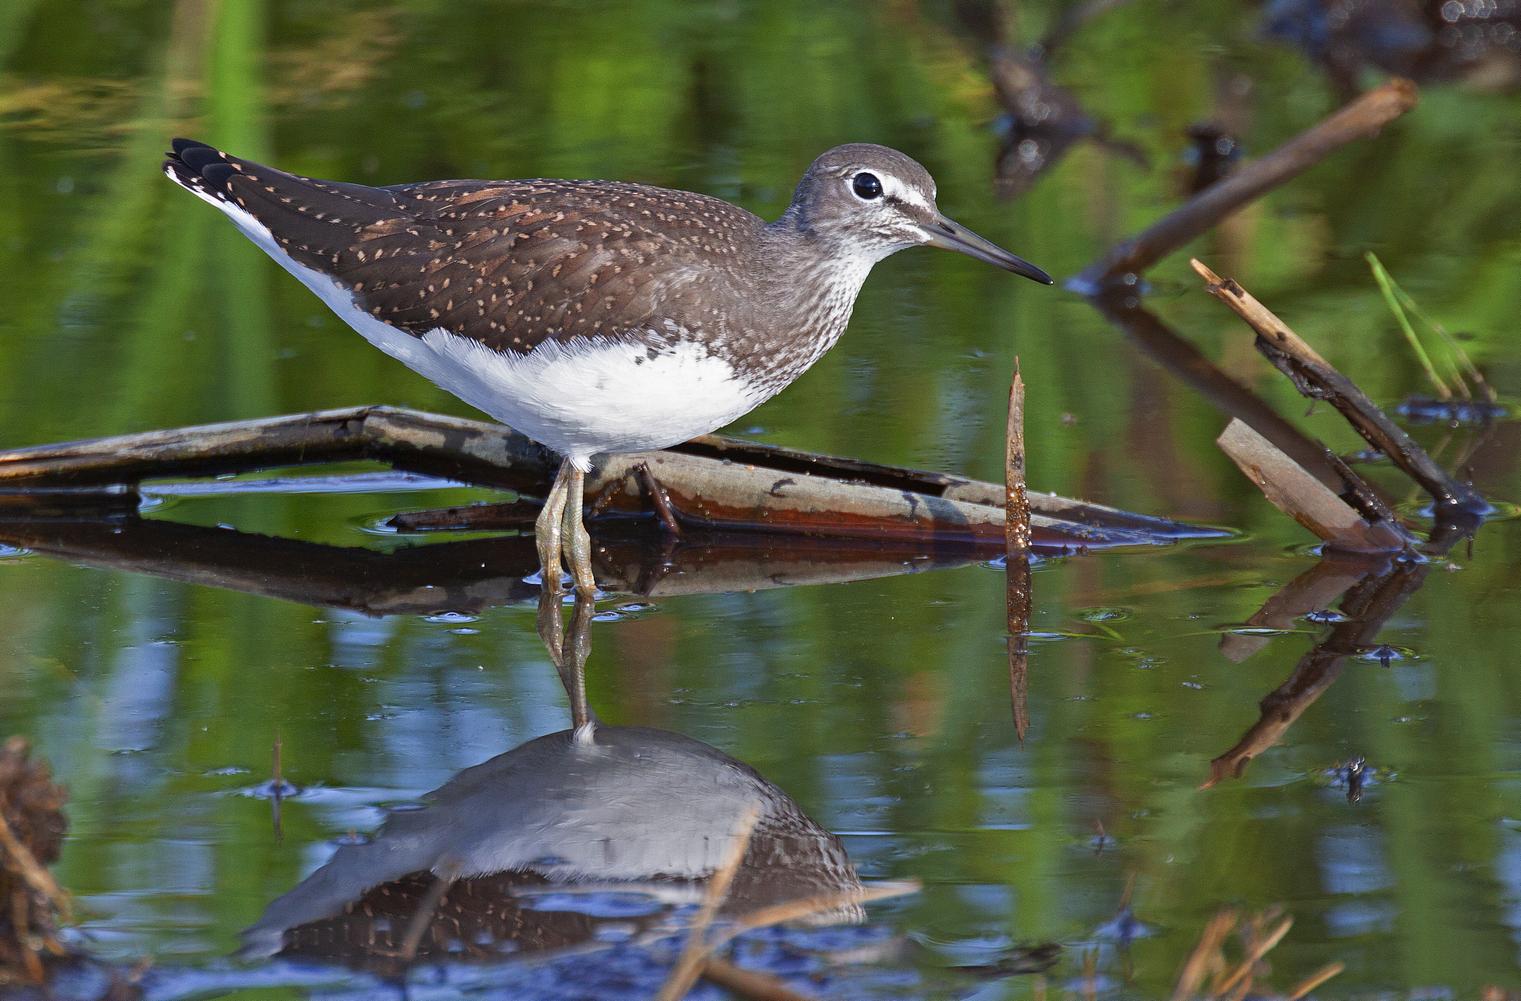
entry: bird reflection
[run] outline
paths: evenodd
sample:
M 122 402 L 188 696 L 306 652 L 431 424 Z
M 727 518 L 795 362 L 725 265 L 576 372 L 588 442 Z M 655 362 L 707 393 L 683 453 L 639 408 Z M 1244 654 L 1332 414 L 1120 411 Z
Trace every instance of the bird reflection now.
M 665 730 L 604 725 L 586 702 L 584 675 L 593 605 L 578 597 L 565 630 L 558 581 L 544 585 L 537 624 L 571 698 L 573 728 L 545 735 L 461 772 L 427 797 L 426 807 L 392 813 L 371 842 L 344 845 L 315 873 L 269 905 L 261 919 L 244 933 L 244 955 L 340 958 L 371 968 L 401 967 L 414 959 L 484 960 L 608 939 L 671 934 L 671 908 L 700 901 L 706 883 L 744 834 L 741 817 L 757 818 L 719 914 L 742 914 L 783 902 L 851 894 L 862 886 L 838 838 L 815 823 L 784 792 L 747 765 L 702 742 Z M 858 902 L 837 904 L 806 919 L 812 923 L 860 922 L 865 916 Z

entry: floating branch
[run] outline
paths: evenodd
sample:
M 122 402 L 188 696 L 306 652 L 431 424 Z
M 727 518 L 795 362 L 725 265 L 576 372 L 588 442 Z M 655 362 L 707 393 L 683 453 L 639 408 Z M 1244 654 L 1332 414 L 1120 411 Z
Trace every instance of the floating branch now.
M 1111 284 L 1139 275 L 1156 262 L 1212 228 L 1236 210 L 1315 165 L 1347 143 L 1376 135 L 1383 127 L 1418 104 L 1418 90 L 1412 82 L 1397 77 L 1366 94 L 1266 156 L 1237 168 L 1230 175 L 1199 193 L 1140 234 L 1112 249 L 1110 253 L 1067 282 L 1067 287 L 1084 295 L 1095 295 Z
M 1232 308 L 1257 332 L 1256 347 L 1281 371 L 1290 378 L 1302 395 L 1314 400 L 1328 400 L 1372 446 L 1382 452 L 1433 496 L 1437 503 L 1467 514 L 1483 514 L 1492 509 L 1478 492 L 1449 475 L 1353 383 L 1314 351 L 1277 317 L 1233 280 L 1222 280 L 1195 258 L 1190 264 L 1207 281 L 1207 290 Z

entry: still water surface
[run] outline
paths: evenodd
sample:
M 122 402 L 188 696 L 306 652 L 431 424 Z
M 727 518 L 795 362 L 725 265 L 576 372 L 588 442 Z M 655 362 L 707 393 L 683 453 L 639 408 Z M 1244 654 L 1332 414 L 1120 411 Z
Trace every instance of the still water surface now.
M 1345 659 L 1338 678 L 1237 777 L 1199 788 L 1333 623 L 1300 618 L 1265 633 L 1243 625 L 1278 588 L 1316 566 L 1311 537 L 1271 508 L 1212 444 L 1225 420 L 1078 299 L 941 252 L 911 250 L 875 269 L 843 343 L 787 391 L 728 431 L 766 442 L 996 480 L 1001 474 L 1005 392 L 1016 354 L 1029 386 L 1030 477 L 1034 487 L 1235 530 L 1232 541 L 1051 559 L 1036 567 L 1029 733 L 1021 743 L 1010 721 L 1003 572 L 980 564 L 845 584 L 606 601 L 591 628 L 589 702 L 607 723 L 673 731 L 752 766 L 841 844 L 864 880 L 920 878 L 923 892 L 869 908 L 871 924 L 821 951 L 902 935 L 917 949 L 825 981 L 838 995 L 1030 997 L 1029 976 L 983 984 L 944 965 L 983 963 L 1013 943 L 1063 943 L 1052 989 L 1074 985 L 1094 947 L 1105 993 L 1159 998 L 1217 907 L 1283 905 L 1296 924 L 1271 957 L 1278 990 L 1332 960 L 1348 965 L 1321 996 L 1475 997 L 1484 985 L 1521 986 L 1521 534 L 1502 517 L 1438 563 L 1372 642 L 1391 649 Z M 945 4 L 531 4 L 9 2 L 0 24 L 0 447 L 378 402 L 478 415 L 365 345 L 219 217 L 157 174 L 168 137 L 185 133 L 300 173 L 378 184 L 446 177 L 610 177 L 702 190 L 775 218 L 810 159 L 840 141 L 881 141 L 914 155 L 935 174 L 946 213 L 1062 278 L 1180 200 L 1191 124 L 1229 118 L 1249 156 L 1270 150 L 1334 107 L 1333 85 L 1302 53 L 1261 36 L 1254 4 L 1129 4 L 1093 19 L 1050 56 L 1051 74 L 1150 165 L 1084 139 L 1016 201 L 994 199 L 997 107 L 978 42 Z M 0 548 L 0 734 L 27 734 L 71 790 L 71 836 L 58 872 L 84 914 L 77 940 L 99 958 L 229 976 L 272 997 L 370 990 L 371 981 L 319 969 L 231 964 L 241 931 L 338 848 L 468 768 L 569 725 L 569 704 L 523 600 L 376 617 L 232 589 L 212 576 L 172 579 Z M 1521 103 L 1515 94 L 1435 80 L 1417 111 L 1283 188 L 1190 250 L 1250 289 L 1381 402 L 1428 389 L 1361 257 L 1373 249 L 1407 289 L 1465 343 L 1506 401 L 1521 392 Z M 390 511 L 473 501 L 483 491 L 383 489 L 371 493 L 177 497 L 154 503 L 147 518 L 387 551 L 416 541 L 374 531 Z M 1314 413 L 1252 352 L 1246 329 L 1200 290 L 1180 253 L 1153 270 L 1150 306 L 1225 368 L 1341 452 L 1361 447 L 1335 415 Z M 1411 432 L 1499 504 L 1521 500 L 1516 423 L 1414 427 Z M 557 996 L 556 979 L 456 979 L 453 989 Z M 1015 28 L 1026 44 L 1051 27 L 1062 4 L 1020 4 Z M 277 736 L 289 782 L 277 835 L 265 784 Z M 1130 905 L 1143 927 L 1122 955 L 1113 919 L 1133 877 Z M 1422 500 L 1388 467 L 1364 467 L 1415 515 Z M 1360 755 L 1370 778 L 1354 803 L 1335 767 Z M 212 987 L 169 978 L 163 996 Z

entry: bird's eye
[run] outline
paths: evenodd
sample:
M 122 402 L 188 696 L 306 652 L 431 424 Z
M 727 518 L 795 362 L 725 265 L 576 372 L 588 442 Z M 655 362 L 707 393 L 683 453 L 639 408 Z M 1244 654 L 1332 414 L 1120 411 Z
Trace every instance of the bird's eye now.
M 861 172 L 853 177 L 853 189 L 856 195 L 865 200 L 873 200 L 882 196 L 883 188 L 880 179 L 875 175 L 869 172 Z

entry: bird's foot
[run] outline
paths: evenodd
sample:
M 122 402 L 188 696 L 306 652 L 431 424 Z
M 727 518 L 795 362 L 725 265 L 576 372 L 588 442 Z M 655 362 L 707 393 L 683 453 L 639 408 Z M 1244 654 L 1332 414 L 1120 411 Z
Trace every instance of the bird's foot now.
M 666 534 L 673 538 L 679 538 L 681 533 L 674 509 L 668 495 L 646 462 L 641 462 L 634 467 L 649 493 L 652 504 Z

